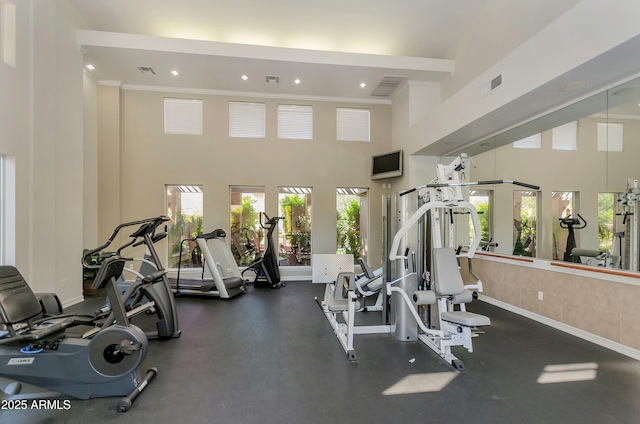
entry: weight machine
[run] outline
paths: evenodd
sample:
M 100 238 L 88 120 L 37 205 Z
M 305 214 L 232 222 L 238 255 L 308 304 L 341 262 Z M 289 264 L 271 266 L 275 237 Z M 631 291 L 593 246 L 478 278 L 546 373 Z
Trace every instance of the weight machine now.
M 465 200 L 461 188 L 468 185 L 513 184 L 536 190 L 540 187 L 509 180 L 496 180 L 472 182 L 463 182 L 464 172 L 471 159 L 463 153 L 448 165 L 440 164 L 436 168 L 437 177 L 428 184 L 383 198 L 383 218 L 385 225 L 385 251 L 388 256 L 385 260 L 383 276 L 386 282 L 383 293 L 391 298 L 389 302 L 383 302 L 383 316 L 385 320 L 382 325 L 358 327 L 354 325 L 354 316 L 358 306 L 355 286 L 349 273 L 339 275 L 332 289 L 328 286 L 325 297 L 327 307 L 323 309 L 350 360 L 357 360 L 353 339 L 354 334 L 390 333 L 399 341 L 422 341 L 442 358 L 461 372 L 465 366 L 451 351 L 452 346 L 461 346 L 473 352 L 472 339 L 478 332 L 478 328 L 489 326 L 491 321 L 488 317 L 466 311 L 465 305 L 476 297 L 472 290 L 482 292 L 482 282 L 473 272 L 471 260 L 480 244 L 481 235 L 478 215 L 474 205 Z M 474 236 L 467 251 L 461 254 L 455 247 L 453 213 L 470 214 Z M 476 279 L 474 284 L 464 284 L 459 268 L 459 259 L 467 256 L 470 275 Z M 339 323 L 336 318 L 341 310 L 345 323 Z M 435 307 L 435 318 L 432 323 L 431 307 Z M 333 310 L 328 306 L 333 302 Z

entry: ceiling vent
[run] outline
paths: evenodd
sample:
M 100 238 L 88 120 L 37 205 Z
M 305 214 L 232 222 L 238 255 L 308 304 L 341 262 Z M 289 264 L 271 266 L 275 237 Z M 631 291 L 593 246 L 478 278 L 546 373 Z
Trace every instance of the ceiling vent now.
M 156 73 L 153 69 L 152 67 L 144 66 L 138 66 L 137 69 L 142 73 L 146 75 L 155 75 Z
M 383 97 L 389 97 L 404 80 L 405 80 L 406 76 L 401 76 L 385 75 L 376 87 L 371 94 L 372 96 Z
M 494 78 L 488 83 L 481 87 L 481 97 L 483 97 L 487 95 L 502 85 L 503 81 L 503 75 L 501 74 Z
M 279 76 L 266 76 L 266 81 L 267 83 L 271 83 L 275 84 L 279 83 Z

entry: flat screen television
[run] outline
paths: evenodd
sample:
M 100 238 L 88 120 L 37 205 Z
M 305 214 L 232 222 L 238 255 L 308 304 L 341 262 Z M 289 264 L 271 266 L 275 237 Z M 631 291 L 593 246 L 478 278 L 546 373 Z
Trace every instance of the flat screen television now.
M 403 172 L 403 150 L 398 150 L 392 152 L 379 155 L 374 155 L 372 158 L 372 170 L 371 177 L 373 180 L 397 177 L 402 176 Z

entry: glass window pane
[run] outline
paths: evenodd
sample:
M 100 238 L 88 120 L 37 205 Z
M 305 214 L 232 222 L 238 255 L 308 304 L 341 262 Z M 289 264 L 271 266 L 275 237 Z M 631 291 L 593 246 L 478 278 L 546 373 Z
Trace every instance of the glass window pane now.
M 168 260 L 169 268 L 177 268 L 179 263 L 185 268 L 202 266 L 201 255 L 194 240 L 183 244 L 182 254 L 180 254 L 181 243 L 185 239 L 192 238 L 203 232 L 203 195 L 201 186 L 185 185 L 166 185 L 167 199 L 167 215 L 171 220 L 168 226 Z
M 570 257 L 571 251 L 567 252 L 567 241 L 569 232 L 566 227 L 568 220 L 572 220 L 577 212 L 574 208 L 574 192 L 566 192 L 552 191 L 552 212 L 553 222 L 552 226 L 553 240 L 553 260 L 566 260 L 571 261 Z M 563 220 L 565 220 L 563 225 Z
M 598 193 L 598 249 L 613 255 L 614 235 L 616 231 L 614 224 L 615 223 L 614 216 L 615 218 L 616 193 Z M 618 251 L 617 256 L 621 255 Z
M 265 232 L 260 223 L 260 215 L 265 212 L 265 198 L 264 187 L 230 186 L 230 230 L 231 250 L 238 266 L 244 266 L 248 265 L 261 256 L 265 249 Z
M 481 230 L 481 243 L 480 247 L 484 250 L 488 250 L 492 251 L 494 248 L 487 243 L 493 242 L 490 224 L 491 220 L 491 210 L 490 208 L 492 192 L 491 191 L 477 190 L 471 190 L 469 194 L 469 202 L 474 205 L 478 214 Z M 469 240 L 472 240 L 474 236 L 473 224 L 470 215 L 469 217 Z
M 514 246 L 513 255 L 536 257 L 536 233 L 537 211 L 537 193 L 528 191 L 514 191 L 513 199 L 514 211 L 513 217 L 514 229 L 514 233 L 513 242 Z
M 352 188 L 337 188 L 336 193 L 337 217 L 337 247 L 336 252 L 343 254 L 353 254 L 355 264 L 360 257 L 366 260 L 367 252 L 368 202 L 368 189 Z
M 279 187 L 279 198 L 280 216 L 285 218 L 279 222 L 280 228 L 279 245 L 285 259 L 281 260 L 280 264 L 284 266 L 297 266 L 310 265 L 311 251 L 311 224 L 312 188 L 308 187 Z

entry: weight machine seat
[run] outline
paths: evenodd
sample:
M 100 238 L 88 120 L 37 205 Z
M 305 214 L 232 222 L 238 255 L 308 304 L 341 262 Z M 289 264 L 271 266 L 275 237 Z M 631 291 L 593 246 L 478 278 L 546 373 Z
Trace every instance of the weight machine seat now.
M 489 317 L 469 312 L 463 311 L 445 311 L 440 314 L 442 320 L 469 327 L 473 327 L 490 326 L 490 321 Z
M 379 275 L 381 276 L 376 277 L 376 279 L 370 282 L 363 287 L 364 288 L 371 291 L 377 291 L 381 290 L 384 284 L 383 278 L 380 278 L 383 276 Z
M 344 311 L 348 310 L 349 301 L 348 292 L 354 290 L 355 275 L 351 272 L 340 272 L 337 276 L 332 295 L 328 297 L 326 303 L 328 311 L 335 312 Z M 355 309 L 360 309 L 360 302 L 356 302 Z
M 439 296 L 446 296 L 455 304 L 471 302 L 472 298 L 471 292 L 465 289 L 463 281 L 459 269 L 455 251 L 448 248 L 434 248 L 433 252 L 435 287 L 436 294 Z M 490 319 L 486 316 L 464 311 L 444 311 L 440 313 L 441 320 L 464 326 L 471 327 L 490 326 Z
M 326 304 L 329 311 L 334 312 L 346 311 L 348 308 L 348 299 L 335 299 L 334 296 L 329 296 L 329 297 Z

